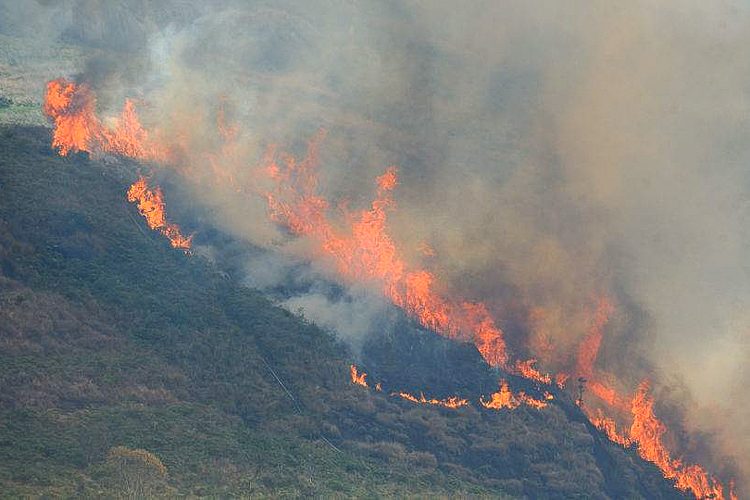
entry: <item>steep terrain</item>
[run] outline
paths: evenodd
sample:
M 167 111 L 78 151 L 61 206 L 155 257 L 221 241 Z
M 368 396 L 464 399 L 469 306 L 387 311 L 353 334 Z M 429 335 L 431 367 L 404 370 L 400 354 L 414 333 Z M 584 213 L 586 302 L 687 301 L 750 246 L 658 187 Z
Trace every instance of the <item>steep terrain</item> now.
M 491 370 L 474 347 L 442 339 L 400 317 L 391 330 L 367 341 L 361 353 L 356 353 L 327 333 L 240 284 L 240 276 L 197 255 L 187 255 L 147 229 L 134 207 L 125 201 L 125 188 L 135 179 L 137 166 L 124 160 L 93 161 L 83 154 L 62 158 L 51 150 L 48 129 L 5 125 L 0 130 L 0 497 L 95 498 L 135 490 L 119 460 L 141 456 L 143 490 L 157 496 L 332 497 L 402 496 L 561 499 L 586 498 L 685 498 L 634 452 L 612 444 L 587 422 L 576 406 L 560 393 L 546 408 L 484 409 L 477 400 L 490 394 L 504 375 L 514 388 L 538 393 L 538 387 Z M 402 390 L 437 398 L 460 396 L 470 405 L 454 409 L 408 402 L 389 393 Z M 351 383 L 348 370 L 352 361 L 369 374 L 370 388 Z M 199 223 L 187 212 L 179 222 L 188 230 Z M 373 382 L 382 382 L 383 392 L 375 391 Z

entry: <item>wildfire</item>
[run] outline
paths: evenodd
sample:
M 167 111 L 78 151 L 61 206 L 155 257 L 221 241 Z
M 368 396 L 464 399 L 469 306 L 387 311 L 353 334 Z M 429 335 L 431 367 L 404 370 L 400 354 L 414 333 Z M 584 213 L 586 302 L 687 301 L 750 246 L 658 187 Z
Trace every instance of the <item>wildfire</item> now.
M 607 297 L 601 297 L 598 301 L 596 309 L 592 316 L 590 330 L 588 335 L 581 344 L 578 355 L 577 370 L 579 375 L 590 378 L 594 376 L 594 366 L 602 340 L 602 329 L 608 323 L 610 316 L 614 311 L 614 307 L 612 301 Z
M 440 406 L 454 409 L 469 405 L 468 400 L 455 397 L 451 397 L 444 399 L 428 399 L 421 393 L 419 398 L 405 392 L 393 393 L 390 396 L 397 396 L 414 403 Z M 352 383 L 368 387 L 366 380 L 367 373 L 359 373 L 357 367 L 351 363 L 350 368 L 350 376 Z M 380 383 L 376 383 L 375 388 L 378 392 L 382 391 L 382 387 Z
M 273 188 L 265 194 L 271 219 L 286 227 L 292 233 L 306 236 L 314 241 L 321 254 L 333 263 L 343 278 L 350 281 L 370 281 L 376 283 L 387 297 L 425 327 L 449 338 L 473 342 L 486 361 L 493 367 L 508 368 L 508 356 L 503 334 L 483 302 L 462 301 L 443 297 L 436 292 L 436 276 L 429 270 L 411 267 L 401 256 L 387 229 L 388 213 L 394 206 L 392 194 L 398 183 L 398 169 L 393 165 L 376 179 L 375 197 L 368 208 L 355 213 L 346 213 L 346 224 L 334 226 L 328 219 L 329 203 L 318 191 L 318 145 L 325 135 L 323 130 L 309 145 L 307 155 L 301 160 L 271 147 L 264 158 L 264 172 L 273 181 Z M 688 465 L 671 458 L 661 439 L 667 428 L 653 415 L 653 399 L 648 394 L 648 383 L 641 384 L 630 403 L 603 381 L 594 368 L 605 326 L 615 308 L 610 298 L 601 297 L 591 317 L 589 333 L 580 345 L 574 368 L 568 373 L 558 373 L 553 380 L 562 390 L 571 374 L 575 374 L 605 405 L 633 415 L 627 435 L 618 433 L 615 422 L 599 410 L 594 414 L 584 407 L 590 420 L 614 442 L 627 446 L 635 444 L 641 457 L 655 463 L 667 478 L 675 479 L 676 487 L 693 493 L 699 498 L 736 499 L 731 482 L 725 498 L 722 484 L 697 465 Z M 174 160 L 172 150 L 153 140 L 139 122 L 133 101 L 126 100 L 120 117 L 105 124 L 96 117 L 96 100 L 89 86 L 60 79 L 48 82 L 43 110 L 55 124 L 52 147 L 64 156 L 71 152 L 112 153 L 143 160 L 169 162 Z M 166 221 L 162 188 L 150 186 L 142 175 L 127 191 L 128 200 L 137 203 L 150 228 L 168 237 L 173 247 L 189 250 L 193 238 L 182 236 L 179 227 Z M 238 129 L 227 125 L 222 108 L 217 123 L 226 146 L 217 154 L 206 153 L 217 182 L 226 182 L 237 192 L 241 191 L 232 172 L 222 167 L 223 158 L 236 156 Z M 546 392 L 544 401 L 521 392 L 513 394 L 506 381 L 502 381 L 499 390 L 480 402 L 487 409 L 514 409 L 523 404 L 543 409 L 554 396 Z M 552 385 L 553 377 L 538 370 L 534 359 L 516 361 L 511 370 L 526 378 L 547 385 Z M 469 401 L 455 397 L 439 400 L 401 392 L 392 394 L 415 403 L 455 408 L 467 405 Z M 367 387 L 366 375 L 350 365 L 351 382 Z M 425 246 L 424 255 L 434 256 L 434 251 Z
M 367 374 L 363 372 L 363 373 L 359 374 L 356 366 L 352 364 L 350 367 L 350 371 L 351 381 L 356 384 L 367 387 L 366 378 Z
M 616 424 L 614 420 L 603 415 L 600 409 L 598 410 L 596 416 L 590 418 L 591 422 L 601 431 L 605 433 L 610 440 L 625 447 L 629 447 L 631 443 L 630 439 L 627 437 L 618 433 Z
M 698 465 L 684 465 L 680 460 L 672 459 L 669 452 L 662 443 L 662 435 L 666 432 L 666 428 L 662 422 L 656 418 L 653 412 L 654 399 L 649 395 L 649 384 L 646 380 L 638 388 L 632 402 L 632 410 L 633 419 L 629 432 L 629 439 L 638 444 L 638 452 L 641 457 L 656 464 L 661 470 L 665 478 L 676 479 L 676 487 L 685 491 L 690 491 L 698 498 L 709 498 L 724 499 L 724 487 L 718 480 L 707 473 Z M 731 485 L 728 494 L 730 499 L 736 498 Z
M 395 393 L 393 394 L 414 403 L 436 405 L 454 409 L 469 405 L 468 400 L 464 399 L 460 399 L 457 397 L 452 397 L 440 400 L 436 399 L 428 399 L 421 393 L 419 398 L 404 392 Z
M 632 423 L 626 433 L 618 433 L 615 421 L 603 415 L 599 409 L 595 416 L 589 416 L 592 423 L 612 441 L 626 447 L 636 444 L 638 456 L 657 465 L 666 479 L 675 479 L 675 486 L 684 491 L 689 491 L 700 499 L 707 498 L 737 500 L 732 482 L 726 490 L 720 481 L 710 475 L 698 465 L 684 465 L 682 461 L 673 458 L 662 442 L 662 437 L 667 430 L 665 425 L 653 414 L 654 399 L 649 395 L 649 383 L 645 380 L 639 386 L 631 402 Z M 725 490 L 728 496 L 724 496 Z
M 96 99 L 90 88 L 84 84 L 78 84 L 61 79 L 48 82 L 43 109 L 44 113 L 54 121 L 55 126 L 52 145 L 63 156 L 76 151 L 114 153 L 133 158 L 156 161 L 167 161 L 171 158 L 167 150 L 150 140 L 148 132 L 141 126 L 132 101 L 126 99 L 120 119 L 114 121 L 114 128 L 106 127 L 96 116 Z M 131 202 L 137 202 L 139 212 L 146 218 L 148 226 L 153 230 L 157 230 L 169 239 L 173 247 L 189 250 L 192 240 L 192 236 L 186 238 L 181 233 L 178 225 L 167 223 L 165 216 L 163 194 L 160 187 L 149 188 L 147 181 L 142 175 L 128 190 L 127 199 Z
M 599 379 L 594 367 L 602 339 L 602 329 L 606 325 L 615 309 L 611 299 L 603 297 L 598 300 L 597 307 L 591 318 L 589 335 L 582 341 L 578 354 L 576 371 L 579 376 L 591 379 L 589 385 L 590 391 L 608 406 L 632 413 L 632 422 L 627 435 L 618 433 L 614 419 L 604 416 L 600 409 L 594 414 L 584 408 L 590 421 L 612 441 L 627 447 L 633 444 L 637 445 L 638 453 L 642 458 L 656 464 L 667 479 L 675 479 L 675 486 L 684 491 L 691 491 L 698 499 L 707 498 L 724 499 L 724 486 L 717 480 L 697 465 L 684 466 L 682 461 L 672 458 L 662 441 L 662 435 L 667 431 L 666 427 L 653 413 L 654 399 L 648 394 L 649 388 L 648 382 L 643 382 L 638 388 L 630 403 L 618 395 L 616 391 Z M 731 483 L 728 492 L 728 499 L 736 498 Z
M 424 269 L 410 269 L 397 252 L 396 246 L 387 231 L 387 213 L 393 205 L 391 194 L 398 181 L 396 166 L 389 167 L 377 180 L 376 197 L 370 208 L 357 214 L 348 214 L 348 232 L 336 231 L 326 216 L 330 203 L 317 193 L 317 149 L 324 132 L 310 142 L 307 156 L 300 161 L 293 156 L 271 148 L 265 158 L 266 172 L 275 183 L 275 188 L 266 194 L 272 220 L 283 224 L 293 233 L 307 236 L 317 241 L 319 249 L 327 258 L 332 259 L 341 275 L 352 281 L 365 280 L 378 282 L 386 296 L 426 327 L 450 338 L 473 341 L 488 363 L 494 366 L 505 367 L 507 360 L 502 330 L 497 326 L 482 302 L 455 302 L 441 298 L 434 291 L 435 275 Z
M 555 384 L 562 390 L 563 390 L 570 375 L 561 372 L 555 375 Z
M 500 381 L 500 390 L 492 394 L 489 401 L 485 401 L 483 397 L 480 398 L 480 402 L 485 408 L 492 409 L 515 409 L 524 404 L 539 409 L 546 407 L 549 404 L 545 401 L 539 400 L 527 395 L 522 391 L 515 394 L 510 390 L 506 380 Z M 551 394 L 545 392 L 545 399 L 554 399 Z
M 162 192 L 161 187 L 149 188 L 148 183 L 145 177 L 141 176 L 127 191 L 127 198 L 129 202 L 137 202 L 138 209 L 141 214 L 146 220 L 149 227 L 153 230 L 157 230 L 169 239 L 173 248 L 180 248 L 189 251 L 194 234 L 188 237 L 183 236 L 178 225 L 173 223 L 167 223 L 165 216 L 165 205 Z
M 526 361 L 517 360 L 515 365 L 516 371 L 524 377 L 547 385 L 551 385 L 552 381 L 550 374 L 543 374 L 535 368 L 537 360 L 532 358 Z
M 96 116 L 96 99 L 90 88 L 84 84 L 78 84 L 62 79 L 48 81 L 43 110 L 54 122 L 55 127 L 52 145 L 63 156 L 75 151 L 113 153 L 137 159 L 157 161 L 167 161 L 170 157 L 168 150 L 151 141 L 148 132 L 140 125 L 134 104 L 131 100 L 126 100 L 120 119 L 115 119 L 113 128 L 105 126 Z

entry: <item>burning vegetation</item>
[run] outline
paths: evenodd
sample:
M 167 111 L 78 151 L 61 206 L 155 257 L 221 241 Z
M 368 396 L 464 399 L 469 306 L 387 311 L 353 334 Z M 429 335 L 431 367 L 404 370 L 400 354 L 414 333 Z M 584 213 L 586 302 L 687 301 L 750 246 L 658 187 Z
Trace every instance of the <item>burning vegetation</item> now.
M 437 277 L 433 271 L 412 264 L 406 260 L 388 231 L 388 215 L 395 207 L 393 193 L 399 184 L 398 167 L 391 166 L 375 179 L 374 199 L 367 208 L 354 212 L 347 211 L 344 224 L 334 224 L 329 217 L 331 203 L 318 191 L 318 150 L 326 132 L 322 132 L 309 143 L 306 156 L 301 159 L 271 146 L 262 161 L 262 172 L 273 187 L 264 193 L 270 218 L 293 234 L 312 240 L 319 257 L 333 264 L 344 282 L 371 282 L 391 301 L 421 325 L 451 339 L 472 342 L 490 366 L 516 374 L 551 390 L 554 382 L 562 391 L 571 375 L 579 380 L 579 404 L 593 424 L 614 442 L 626 447 L 636 446 L 640 456 L 658 466 L 666 478 L 674 480 L 677 488 L 690 492 L 698 498 L 736 499 L 732 484 L 726 487 L 698 465 L 686 465 L 673 457 L 661 440 L 667 428 L 653 413 L 654 402 L 647 381 L 640 384 L 631 399 L 620 394 L 608 383 L 608 375 L 595 368 L 606 325 L 616 310 L 613 300 L 605 296 L 600 297 L 590 319 L 589 332 L 579 345 L 576 359 L 569 368 L 554 375 L 540 371 L 535 358 L 511 361 L 503 331 L 484 302 L 439 295 Z M 59 79 L 48 83 L 44 111 L 55 124 L 52 146 L 63 156 L 77 151 L 118 154 L 136 159 L 170 163 L 174 160 L 173 148 L 157 141 L 141 126 L 132 101 L 126 101 L 122 114 L 107 127 L 96 115 L 96 99 L 88 86 Z M 193 236 L 184 237 L 176 224 L 166 222 L 163 193 L 160 187 L 151 187 L 142 175 L 128 190 L 126 199 L 136 204 L 151 229 L 158 231 L 169 239 L 173 247 L 189 250 Z M 523 392 L 513 393 L 503 379 L 498 391 L 478 401 L 486 409 L 512 409 L 524 405 L 543 410 L 554 396 L 544 389 L 544 399 L 537 399 Z M 417 404 L 459 408 L 469 404 L 468 400 L 459 398 L 433 399 L 396 391 L 392 395 Z M 226 125 L 222 114 L 220 131 L 228 142 L 236 140 L 237 130 Z M 350 365 L 352 383 L 367 387 L 366 375 Z M 583 404 L 583 386 L 600 401 L 595 409 Z M 210 156 L 213 172 L 222 172 L 219 156 Z M 617 431 L 617 421 L 630 421 L 627 433 Z M 227 181 L 219 174 L 216 182 Z M 230 187 L 239 192 L 232 180 Z
M 87 85 L 70 82 L 63 79 L 48 81 L 43 112 L 54 121 L 55 126 L 52 147 L 58 149 L 60 155 L 65 156 L 72 152 L 111 153 L 141 160 L 166 162 L 170 157 L 166 149 L 150 140 L 148 132 L 141 126 L 132 100 L 126 100 L 121 117 L 115 121 L 113 129 L 107 127 L 96 117 L 96 99 Z M 150 188 L 146 177 L 140 177 L 127 191 L 128 202 L 136 203 L 140 214 L 145 218 L 150 229 L 157 231 L 169 239 L 172 246 L 186 251 L 190 249 L 193 236 L 187 237 L 183 236 L 178 225 L 166 221 L 163 193 L 159 186 Z
M 72 152 L 83 151 L 93 153 L 112 153 L 142 160 L 157 161 L 168 161 L 170 157 L 168 150 L 160 146 L 150 138 L 148 133 L 141 125 L 136 114 L 134 101 L 126 100 L 121 116 L 113 121 L 113 127 L 106 126 L 96 115 L 96 98 L 88 85 L 71 82 L 64 79 L 57 79 L 47 83 L 46 93 L 43 108 L 44 113 L 54 122 L 54 134 L 52 147 L 57 149 L 62 156 Z
M 158 231 L 164 236 L 168 238 L 172 247 L 189 251 L 192 242 L 193 236 L 185 237 L 182 235 L 178 225 L 173 223 L 167 223 L 165 215 L 165 203 L 163 197 L 163 193 L 160 187 L 150 188 L 146 177 L 140 176 L 138 180 L 127 190 L 127 198 L 129 202 L 136 203 L 140 214 L 145 218 L 150 229 Z

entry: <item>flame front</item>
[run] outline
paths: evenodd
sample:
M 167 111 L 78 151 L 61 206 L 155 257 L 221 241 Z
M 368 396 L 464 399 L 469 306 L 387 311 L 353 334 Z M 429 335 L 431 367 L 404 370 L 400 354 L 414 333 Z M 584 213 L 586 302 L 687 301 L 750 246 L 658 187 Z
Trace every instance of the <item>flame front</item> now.
M 448 408 L 459 408 L 468 405 L 468 400 L 464 399 L 460 399 L 457 397 L 452 397 L 440 400 L 436 399 L 428 399 L 421 393 L 419 398 L 404 392 L 394 393 L 394 394 L 406 400 L 420 404 L 426 404 L 445 407 Z
M 153 230 L 157 230 L 170 240 L 170 244 L 175 248 L 180 248 L 186 251 L 190 249 L 194 235 L 187 237 L 183 236 L 178 225 L 173 223 L 167 223 L 165 215 L 165 204 L 163 198 L 163 193 L 160 187 L 150 188 L 145 177 L 141 176 L 127 191 L 127 198 L 131 203 L 136 202 L 139 211 L 146 220 L 149 227 Z
M 168 150 L 150 140 L 148 132 L 141 126 L 132 101 L 126 99 L 120 119 L 115 120 L 114 128 L 107 128 L 96 116 L 96 99 L 90 88 L 84 84 L 76 84 L 63 79 L 48 82 L 43 109 L 44 113 L 52 119 L 55 125 L 52 145 L 63 157 L 72 152 L 113 153 L 132 158 L 155 161 L 168 161 L 170 157 Z M 127 199 L 131 202 L 137 202 L 138 210 L 146 219 L 148 226 L 153 230 L 157 230 L 169 239 L 172 247 L 189 250 L 192 240 L 192 236 L 186 238 L 182 235 L 178 225 L 167 223 L 164 212 L 165 206 L 161 187 L 149 188 L 147 180 L 141 176 L 127 191 Z
M 436 276 L 429 270 L 411 267 L 399 254 L 397 247 L 387 231 L 387 212 L 393 208 L 392 193 L 398 183 L 398 170 L 392 165 L 376 181 L 375 198 L 369 208 L 358 213 L 347 213 L 343 230 L 328 221 L 329 202 L 317 192 L 317 149 L 326 132 L 322 132 L 310 142 L 307 156 L 299 161 L 293 156 L 270 148 L 264 159 L 264 172 L 275 184 L 265 195 L 271 219 L 285 226 L 291 233 L 306 236 L 315 242 L 320 254 L 334 264 L 341 276 L 348 281 L 368 281 L 376 283 L 387 297 L 425 327 L 449 338 L 473 342 L 489 365 L 508 369 L 508 356 L 502 330 L 496 324 L 484 303 L 444 298 L 436 293 Z M 684 466 L 680 460 L 673 460 L 661 440 L 667 428 L 653 414 L 653 399 L 648 394 L 648 383 L 641 384 L 631 402 L 620 396 L 594 367 L 602 341 L 603 330 L 615 308 L 610 298 L 600 297 L 591 316 L 589 333 L 580 346 L 576 362 L 570 371 L 555 374 L 554 381 L 562 391 L 571 374 L 576 374 L 603 404 L 633 418 L 627 435 L 618 433 L 614 419 L 583 407 L 589 419 L 613 441 L 624 446 L 637 445 L 640 457 L 655 463 L 666 477 L 675 480 L 676 487 L 693 493 L 697 498 L 736 499 L 731 481 L 725 498 L 722 484 L 697 465 Z M 43 111 L 55 122 L 53 145 L 62 156 L 78 151 L 120 154 L 137 159 L 165 162 L 175 161 L 172 150 L 154 141 L 140 124 L 132 101 L 126 101 L 121 116 L 108 128 L 96 116 L 96 99 L 88 86 L 59 79 L 48 83 Z M 184 238 L 176 225 L 165 222 L 163 193 L 159 187 L 151 188 L 142 176 L 128 191 L 128 200 L 135 202 L 150 226 L 168 237 L 174 247 L 189 249 L 192 237 Z M 492 394 L 489 401 L 479 398 L 484 408 L 513 409 L 523 404 L 543 409 L 553 397 L 545 392 L 545 400 L 539 400 L 520 392 L 514 395 L 503 380 L 498 391 Z M 236 144 L 237 129 L 226 125 L 220 113 L 219 128 L 226 147 L 217 155 L 208 153 L 207 157 L 218 182 L 227 182 L 238 192 L 242 192 L 232 174 L 222 168 L 220 159 L 234 155 L 231 145 Z M 523 377 L 550 386 L 553 378 L 535 368 L 536 358 L 517 362 L 511 369 Z M 416 403 L 456 408 L 469 404 L 466 400 L 455 398 L 436 400 L 401 392 L 394 395 Z M 350 365 L 352 383 L 367 387 L 366 375 Z M 435 255 L 431 249 L 425 255 Z
M 708 474 L 699 465 L 691 465 L 685 466 L 680 460 L 672 459 L 669 452 L 662 443 L 662 436 L 666 431 L 666 427 L 653 413 L 654 400 L 649 394 L 649 383 L 645 380 L 638 388 L 632 402 L 632 410 L 633 419 L 630 429 L 630 440 L 638 444 L 638 452 L 641 457 L 656 464 L 661 470 L 665 477 L 676 480 L 676 487 L 686 491 L 690 491 L 698 498 L 709 498 L 724 499 L 724 487 L 720 482 Z M 729 498 L 736 498 L 730 484 L 729 493 Z
M 485 408 L 494 409 L 515 409 L 524 404 L 539 409 L 546 407 L 549 404 L 545 401 L 539 400 L 528 395 L 521 391 L 515 394 L 510 390 L 507 381 L 502 380 L 500 384 L 500 390 L 492 394 L 489 401 L 484 400 L 484 397 L 480 398 L 480 402 Z M 554 399 L 551 394 L 545 392 L 545 399 Z
M 535 366 L 537 360 L 532 358 L 526 361 L 517 360 L 515 366 L 516 372 L 521 374 L 524 377 L 548 385 L 552 385 L 552 379 L 550 375 L 541 373 Z
M 300 161 L 291 155 L 271 149 L 265 157 L 266 172 L 275 183 L 275 188 L 266 194 L 271 218 L 287 227 L 294 234 L 305 235 L 316 241 L 322 254 L 333 262 L 342 276 L 351 281 L 373 281 L 378 283 L 384 294 L 424 326 L 450 338 L 473 341 L 489 365 L 501 367 L 507 366 L 507 355 L 502 331 L 496 325 L 483 302 L 455 302 L 441 298 L 434 291 L 435 276 L 425 269 L 411 269 L 400 256 L 393 241 L 387 231 L 387 211 L 393 208 L 391 194 L 398 181 L 396 166 L 391 166 L 377 180 L 376 197 L 370 208 L 357 214 L 348 214 L 348 232 L 336 231 L 327 218 L 328 201 L 317 193 L 317 148 L 325 133 L 321 133 L 309 145 L 307 156 Z
M 150 140 L 148 132 L 141 126 L 132 101 L 126 100 L 121 116 L 115 122 L 113 128 L 105 126 L 96 116 L 96 99 L 90 88 L 84 84 L 78 84 L 62 79 L 48 81 L 43 110 L 54 122 L 55 127 L 52 146 L 57 149 L 63 157 L 71 152 L 83 151 L 93 153 L 113 153 L 142 160 L 161 161 L 168 161 L 170 157 L 169 151 Z

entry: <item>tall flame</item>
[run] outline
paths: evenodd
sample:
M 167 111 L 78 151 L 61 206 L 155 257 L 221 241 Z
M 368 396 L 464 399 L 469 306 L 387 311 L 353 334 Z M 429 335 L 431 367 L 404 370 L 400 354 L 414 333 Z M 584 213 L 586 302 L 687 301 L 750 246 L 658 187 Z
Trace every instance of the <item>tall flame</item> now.
M 115 120 L 112 128 L 105 126 L 96 116 L 96 99 L 90 88 L 85 84 L 78 84 L 62 79 L 48 81 L 43 110 L 54 122 L 55 127 L 52 146 L 63 156 L 75 151 L 114 153 L 143 160 L 166 161 L 170 158 L 169 151 L 150 140 L 148 132 L 141 126 L 132 101 L 126 100 L 120 119 Z
M 322 253 L 331 258 L 342 276 L 352 281 L 365 280 L 378 282 L 385 295 L 419 321 L 422 325 L 450 338 L 473 341 L 486 360 L 493 366 L 504 367 L 508 361 L 502 330 L 496 326 L 483 302 L 458 302 L 447 300 L 437 295 L 434 290 L 435 276 L 425 269 L 410 269 L 400 256 L 393 241 L 387 231 L 387 212 L 392 206 L 391 192 L 397 185 L 397 167 L 391 166 L 377 180 L 376 198 L 369 209 L 361 211 L 358 215 L 349 214 L 349 230 L 343 233 L 334 229 L 327 217 L 328 201 L 317 193 L 317 146 L 324 134 L 320 135 L 310 143 L 307 156 L 300 161 L 291 155 L 271 149 L 265 158 L 267 174 L 275 181 L 275 188 L 266 194 L 272 220 L 283 224 L 293 233 L 308 236 L 316 241 Z
M 649 394 L 649 383 L 646 381 L 640 384 L 632 401 L 632 410 L 633 419 L 630 429 L 630 440 L 638 444 L 638 452 L 641 457 L 656 464 L 666 478 L 675 479 L 677 488 L 687 491 L 691 491 L 698 499 L 709 498 L 724 499 L 724 487 L 719 481 L 708 474 L 698 465 L 684 465 L 680 460 L 672 459 L 669 452 L 665 447 L 662 441 L 662 436 L 666 431 L 666 427 L 653 413 L 654 400 Z M 730 484 L 729 493 L 730 499 L 734 497 L 733 489 Z

